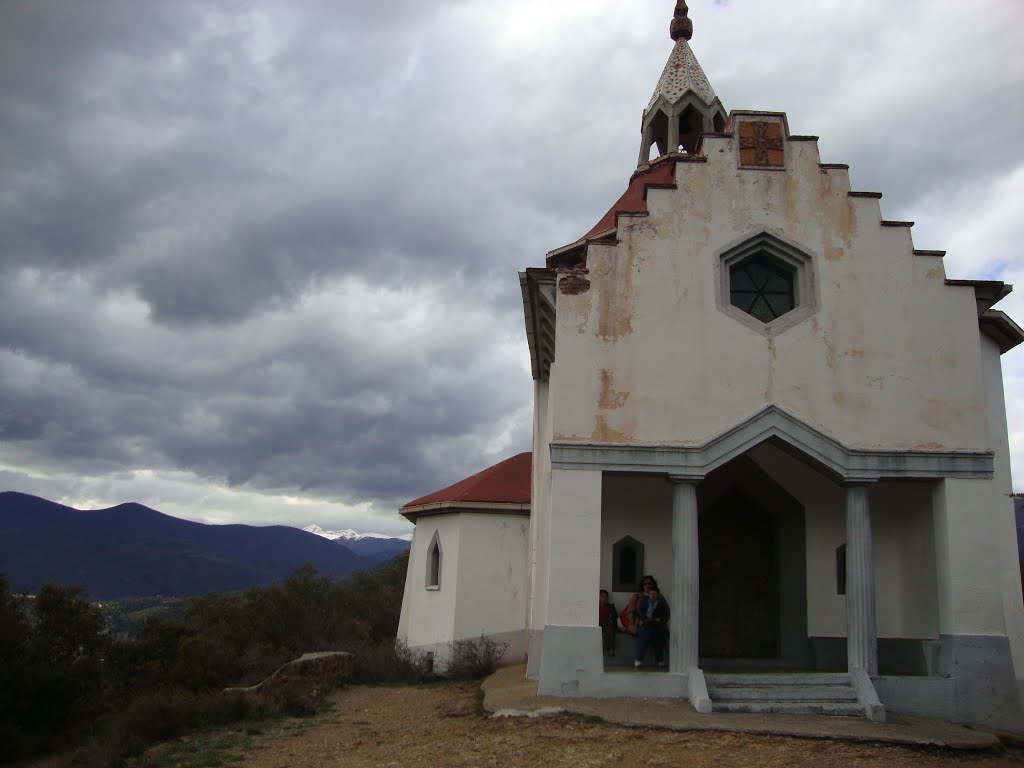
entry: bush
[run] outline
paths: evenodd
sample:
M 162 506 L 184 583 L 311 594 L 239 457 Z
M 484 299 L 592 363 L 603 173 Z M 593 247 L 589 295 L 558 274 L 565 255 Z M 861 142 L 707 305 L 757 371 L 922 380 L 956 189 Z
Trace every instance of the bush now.
M 316 710 L 324 686 L 288 686 L 276 691 L 228 695 L 220 692 L 229 685 L 252 685 L 266 678 L 288 660 L 308 652 L 346 650 L 356 655 L 353 683 L 417 683 L 432 677 L 430 659 L 395 643 L 408 559 L 407 553 L 378 568 L 359 572 L 337 582 L 321 577 L 311 566 L 300 568 L 282 584 L 251 589 L 243 593 L 194 597 L 180 615 L 159 615 L 145 619 L 132 635 L 114 638 L 105 633 L 102 613 L 77 589 L 46 585 L 33 600 L 13 594 L 0 573 L 0 763 L 95 740 L 72 759 L 75 767 L 113 766 L 157 741 L 182 735 L 190 730 L 255 717 L 308 714 Z
M 11 595 L 6 579 L 0 574 L 0 735 L 0 760 L 13 759 L 47 749 L 57 749 L 86 732 L 103 705 L 103 656 L 108 645 L 101 611 L 87 601 L 81 589 L 44 585 L 33 600 Z
M 355 658 L 352 682 L 366 684 L 397 683 L 417 684 L 433 678 L 433 661 L 427 654 L 411 650 L 405 643 L 384 642 L 373 645 L 368 644 L 352 648 Z
M 199 695 L 179 689 L 163 689 L 136 696 L 124 711 L 117 715 L 106 725 L 109 729 L 106 737 L 77 751 L 70 762 L 76 768 L 110 768 L 123 765 L 125 758 L 140 754 L 154 744 L 176 738 L 198 728 L 207 728 L 235 723 L 261 714 L 260 709 L 247 697 L 241 694 L 208 693 Z
M 493 673 L 497 668 L 509 645 L 508 641 L 500 643 L 482 635 L 478 638 L 468 638 L 455 641 L 449 644 L 450 651 L 446 673 L 449 677 L 459 678 L 483 678 Z

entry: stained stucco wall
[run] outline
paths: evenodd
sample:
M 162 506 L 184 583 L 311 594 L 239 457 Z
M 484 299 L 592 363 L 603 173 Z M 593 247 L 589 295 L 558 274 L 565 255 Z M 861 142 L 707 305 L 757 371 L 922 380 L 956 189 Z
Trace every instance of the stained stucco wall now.
M 574 627 L 597 627 L 598 585 L 600 574 L 600 558 L 602 473 L 598 471 L 570 470 L 553 469 L 550 474 L 550 508 L 554 511 L 550 519 L 550 544 L 547 613 L 545 626 Z
M 412 540 L 398 633 L 398 639 L 403 640 L 411 647 L 433 649 L 447 644 L 454 638 L 456 599 L 458 595 L 456 574 L 460 547 L 460 528 L 458 515 L 432 515 L 418 518 Z M 441 570 L 438 590 L 426 589 L 426 583 L 428 550 L 436 531 L 442 552 Z
M 505 661 L 521 660 L 523 656 L 527 597 L 527 556 L 529 541 L 530 518 L 522 515 L 483 514 L 466 512 L 459 515 L 459 557 L 456 576 L 460 598 L 455 611 L 455 638 L 470 638 L 518 633 Z
M 548 564 L 550 537 L 550 465 L 551 415 L 549 407 L 549 385 L 545 382 L 535 382 L 533 453 L 532 457 L 530 583 L 530 601 L 528 607 L 527 625 L 530 630 L 542 631 L 547 618 Z
M 974 295 L 971 288 L 946 286 L 941 258 L 913 255 L 909 228 L 880 226 L 879 200 L 850 197 L 847 171 L 821 168 L 815 142 L 786 142 L 787 171 L 737 170 L 732 138 L 707 138 L 704 147 L 708 162 L 677 164 L 677 189 L 648 189 L 648 218 L 620 218 L 617 247 L 591 245 L 588 258 L 590 289 L 577 295 L 557 294 L 558 365 L 551 378 L 555 439 L 693 444 L 703 443 L 773 402 L 850 446 L 936 448 L 986 450 L 989 446 Z M 770 339 L 717 309 L 715 268 L 722 251 L 766 230 L 812 257 L 819 310 L 790 329 Z
M 983 371 L 988 405 L 987 411 L 994 458 L 995 472 L 992 485 L 993 497 L 993 530 L 999 549 L 999 555 L 1005 625 L 1010 642 L 1016 678 L 1024 680 L 1024 601 L 1021 594 L 1021 575 L 1012 500 L 1006 496 L 1014 490 L 1011 469 L 1000 351 L 998 345 L 990 339 L 982 338 Z

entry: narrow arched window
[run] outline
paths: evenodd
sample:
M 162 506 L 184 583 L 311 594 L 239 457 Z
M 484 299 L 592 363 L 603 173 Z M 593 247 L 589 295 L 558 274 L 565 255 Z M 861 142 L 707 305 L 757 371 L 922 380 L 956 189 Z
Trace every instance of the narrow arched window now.
M 626 536 L 614 543 L 612 547 L 612 591 L 619 592 L 634 592 L 638 590 L 644 567 L 644 544 L 630 536 Z
M 436 530 L 427 551 L 426 589 L 439 589 L 441 572 L 442 552 L 438 534 Z

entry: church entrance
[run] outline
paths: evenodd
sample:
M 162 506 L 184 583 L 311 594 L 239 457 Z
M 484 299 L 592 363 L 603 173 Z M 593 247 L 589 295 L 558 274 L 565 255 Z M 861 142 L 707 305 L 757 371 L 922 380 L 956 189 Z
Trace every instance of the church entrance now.
M 747 455 L 737 458 L 709 475 L 698 487 L 699 593 L 699 650 L 702 666 L 796 668 L 812 666 L 807 629 L 806 552 L 805 515 L 802 505 Z
M 712 508 L 702 512 L 699 519 L 700 573 L 700 656 L 716 658 L 776 658 L 778 654 L 778 580 L 775 527 L 770 515 L 735 489 L 716 502 Z

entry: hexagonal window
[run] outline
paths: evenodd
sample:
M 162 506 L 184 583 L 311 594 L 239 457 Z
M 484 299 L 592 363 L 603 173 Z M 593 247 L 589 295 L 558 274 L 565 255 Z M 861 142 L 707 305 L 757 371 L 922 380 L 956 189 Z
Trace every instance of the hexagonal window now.
M 768 336 L 787 329 L 812 313 L 816 308 L 815 278 L 812 258 L 795 247 L 767 233 L 762 233 L 721 254 L 716 272 L 719 288 L 717 300 L 720 309 L 749 327 Z
M 795 308 L 794 270 L 778 262 L 765 252 L 759 253 L 730 268 L 730 298 L 731 304 L 767 324 Z

